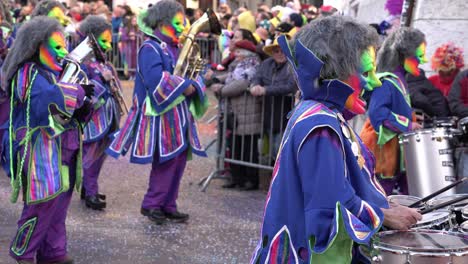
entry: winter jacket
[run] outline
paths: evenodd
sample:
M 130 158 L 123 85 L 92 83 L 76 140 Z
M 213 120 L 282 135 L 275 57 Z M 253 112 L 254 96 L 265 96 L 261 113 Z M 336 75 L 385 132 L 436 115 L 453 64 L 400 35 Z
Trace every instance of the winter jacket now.
M 413 108 L 419 109 L 423 111 L 428 115 L 432 117 L 436 116 L 439 117 L 446 117 L 450 115 L 450 110 L 447 101 L 440 90 L 433 86 L 431 82 L 425 77 L 425 72 L 421 69 L 420 75 L 417 77 L 407 73 L 406 78 L 410 94 L 411 102 Z
M 453 115 L 458 117 L 463 118 L 468 116 L 468 70 L 464 70 L 458 74 L 453 83 L 450 91 L 448 97 L 449 105 Z
M 266 92 L 264 100 L 264 123 L 263 121 L 264 132 L 273 129 L 273 133 L 278 133 L 286 127 L 288 114 L 292 108 L 294 99 L 293 94 L 297 89 L 297 85 L 289 66 L 287 62 L 280 64 L 276 63 L 273 58 L 268 58 L 259 65 L 257 72 L 251 83 L 251 87 L 258 85 L 265 87 Z M 270 124 L 272 120 L 274 124 Z

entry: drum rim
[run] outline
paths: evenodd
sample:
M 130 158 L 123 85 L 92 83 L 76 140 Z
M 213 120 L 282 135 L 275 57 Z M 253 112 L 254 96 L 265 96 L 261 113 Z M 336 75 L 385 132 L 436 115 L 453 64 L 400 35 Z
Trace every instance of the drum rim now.
M 461 256 L 468 255 L 468 244 L 464 247 L 459 248 L 455 249 L 436 249 L 438 248 L 430 249 L 421 249 L 410 247 L 391 245 L 381 242 L 380 238 L 385 235 L 397 233 L 409 233 L 407 232 L 416 233 L 433 233 L 447 235 L 452 235 L 458 237 L 464 238 L 467 236 L 462 233 L 443 231 L 424 229 L 420 229 L 416 230 L 393 230 L 380 232 L 375 235 L 379 238 L 378 243 L 375 239 L 371 246 L 376 249 L 384 250 L 401 254 L 420 255 L 427 253 L 424 255 L 439 255 L 450 256 L 452 255 L 457 256 Z
M 401 139 L 406 138 L 420 134 L 422 135 L 429 134 L 433 135 L 435 137 L 449 137 L 454 134 L 454 130 L 453 132 L 450 128 L 444 127 L 436 127 L 434 128 L 429 128 L 406 132 L 399 135 L 400 140 Z
M 431 225 L 434 225 L 441 224 L 449 220 L 450 220 L 451 212 L 448 210 L 444 209 L 440 209 L 433 212 L 444 212 L 448 214 L 444 216 L 436 219 L 419 224 L 417 223 L 410 228 L 412 229 L 423 229 Z

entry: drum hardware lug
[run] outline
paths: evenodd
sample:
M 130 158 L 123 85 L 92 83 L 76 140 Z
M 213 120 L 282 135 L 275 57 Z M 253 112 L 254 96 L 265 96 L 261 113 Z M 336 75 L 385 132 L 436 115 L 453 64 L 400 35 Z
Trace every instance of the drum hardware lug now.
M 377 255 L 372 257 L 372 262 L 374 263 L 378 263 L 382 262 L 383 259 L 381 255 Z

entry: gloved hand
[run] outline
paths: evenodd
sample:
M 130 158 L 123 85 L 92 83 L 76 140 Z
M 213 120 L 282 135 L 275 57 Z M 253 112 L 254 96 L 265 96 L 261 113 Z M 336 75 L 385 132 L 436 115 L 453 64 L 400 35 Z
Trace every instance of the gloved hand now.
M 95 85 L 91 83 L 89 84 L 81 84 L 81 87 L 84 89 L 85 93 L 86 96 L 91 99 L 92 95 L 93 97 L 95 93 L 94 91 Z
M 90 100 L 87 100 L 84 102 L 82 107 L 75 110 L 72 117 L 80 122 L 87 122 L 88 116 L 90 116 L 90 114 L 93 108 L 93 105 Z

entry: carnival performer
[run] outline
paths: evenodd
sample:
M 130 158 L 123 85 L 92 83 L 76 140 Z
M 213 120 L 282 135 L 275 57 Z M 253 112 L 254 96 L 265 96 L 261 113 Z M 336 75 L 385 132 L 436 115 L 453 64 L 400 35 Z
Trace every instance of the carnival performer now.
M 378 65 L 377 70 L 382 81 L 382 86 L 372 91 L 368 108 L 369 118 L 364 125 L 361 135 L 365 145 L 370 148 L 376 159 L 376 174 L 387 195 L 391 195 L 394 188 L 398 188 L 401 194 L 408 194 L 407 180 L 403 167 L 398 140 L 399 134 L 418 129 L 422 127 L 419 123 L 413 122 L 410 98 L 405 77 L 406 73 L 416 76 L 420 76 L 419 64 L 427 62 L 426 55 L 426 44 L 424 34 L 419 30 L 405 27 L 395 31 L 385 40 L 378 54 L 377 61 Z
M 203 82 L 186 79 L 182 76 L 173 75 L 174 68 L 179 55 L 178 43 L 180 34 L 184 29 L 184 10 L 181 4 L 172 0 L 162 0 L 153 5 L 144 14 L 143 25 L 139 26 L 147 35 L 147 39 L 140 48 L 138 54 L 138 63 L 133 102 L 126 121 L 120 131 L 115 134 L 115 138 L 108 150 L 109 154 L 116 157 L 127 152 L 132 144 L 130 162 L 143 164 L 152 163 L 152 169 L 150 175 L 148 190 L 142 202 L 141 213 L 146 216 L 157 224 L 163 224 L 167 219 L 177 222 L 186 222 L 190 215 L 177 211 L 176 199 L 178 195 L 180 181 L 183 175 L 187 159 L 191 153 L 206 156 L 200 142 L 194 117 L 200 117 L 206 108 Z
M 101 16 L 92 15 L 87 17 L 80 25 L 77 34 L 81 36 L 82 41 L 86 36 L 91 35 L 97 40 L 97 46 L 94 52 L 95 56 L 91 60 L 87 60 L 82 64 L 82 68 L 87 75 L 88 79 L 94 84 L 95 90 L 95 96 L 93 99 L 93 116 L 84 129 L 83 162 L 83 180 L 82 197 L 85 201 L 86 206 L 95 210 L 100 210 L 106 208 L 105 195 L 99 193 L 98 179 L 103 164 L 107 156 L 104 152 L 109 146 L 112 139 L 111 135 L 119 129 L 119 124 L 121 116 L 118 106 L 118 101 L 113 97 L 120 87 L 120 82 L 116 73 L 112 65 L 106 62 L 106 57 L 105 53 L 112 49 L 112 44 L 111 25 Z
M 10 248 L 10 255 L 19 263 L 74 263 L 67 253 L 65 220 L 74 187 L 79 190 L 81 183 L 81 137 L 80 124 L 87 121 L 90 109 L 89 99 L 93 93 L 93 87 L 61 82 L 57 79 L 62 69 L 62 62 L 67 52 L 63 29 L 57 21 L 40 15 L 22 25 L 18 32 L 17 37 L 4 63 L 2 70 L 3 84 L 11 104 L 11 110 L 9 114 L 8 146 L 12 189 L 11 201 L 16 202 L 21 191 L 23 195 L 24 205 L 18 224 L 18 229 Z
M 58 1 L 54 0 L 41 0 L 36 6 L 33 11 L 31 15 L 32 17 L 39 16 L 45 16 L 56 19 L 58 21 L 59 21 L 62 26 L 65 27 L 70 24 L 71 21 L 70 18 L 65 15 L 66 8 L 63 5 L 63 4 Z
M 273 171 L 273 176 L 266 203 L 260 240 L 250 263 L 351 263 L 353 242 L 368 243 L 373 234 L 384 224 L 397 229 L 406 229 L 417 221 L 420 217 L 416 210 L 396 205 L 389 206 L 384 193 L 373 174 L 374 164 L 370 153 L 346 120 L 354 115 L 365 113 L 365 102 L 359 97 L 362 88 L 381 85 L 375 77 L 374 50 L 378 37 L 373 29 L 350 18 L 338 16 L 331 16 L 313 21 L 298 32 L 293 42 L 289 45 L 286 36 L 279 37 L 278 42 L 294 68 L 302 95 L 302 99 L 293 111 L 284 135 Z M 368 76 L 365 81 L 362 75 Z

